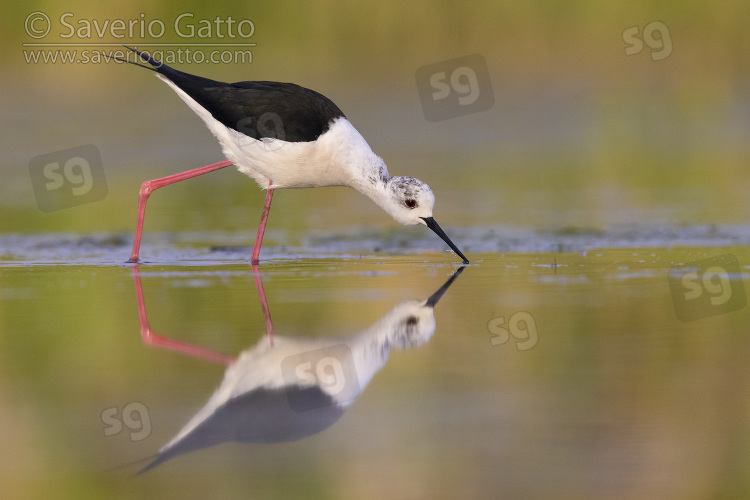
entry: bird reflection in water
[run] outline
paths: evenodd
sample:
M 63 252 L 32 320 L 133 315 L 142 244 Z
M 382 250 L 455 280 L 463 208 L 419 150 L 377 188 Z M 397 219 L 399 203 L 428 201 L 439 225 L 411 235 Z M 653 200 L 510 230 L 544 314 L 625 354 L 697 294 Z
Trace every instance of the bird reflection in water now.
M 433 310 L 438 301 L 465 268 L 460 268 L 427 300 L 408 300 L 397 305 L 369 328 L 349 338 L 315 338 L 276 336 L 257 265 L 253 265 L 254 277 L 265 319 L 268 333 L 253 347 L 242 352 L 235 358 L 154 333 L 148 324 L 138 267 L 133 268 L 141 332 L 144 342 L 228 366 L 222 382 L 208 401 L 141 472 L 145 472 L 176 456 L 226 442 L 267 443 L 295 441 L 322 431 L 337 421 L 387 361 L 391 348 L 404 349 L 418 346 L 428 341 L 434 333 L 436 326 Z

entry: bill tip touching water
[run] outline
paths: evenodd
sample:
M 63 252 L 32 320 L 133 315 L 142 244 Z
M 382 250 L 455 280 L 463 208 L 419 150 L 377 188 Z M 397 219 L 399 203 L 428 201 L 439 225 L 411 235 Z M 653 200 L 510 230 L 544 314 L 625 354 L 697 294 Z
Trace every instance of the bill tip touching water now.
M 384 161 L 376 155 L 338 107 L 322 94 L 295 84 L 265 81 L 219 82 L 178 71 L 133 48 L 128 47 L 144 64 L 124 59 L 115 59 L 152 70 L 200 117 L 218 140 L 227 159 L 213 164 L 158 179 L 146 181 L 141 185 L 136 232 L 130 262 L 138 262 L 146 202 L 152 190 L 233 165 L 241 172 L 253 178 L 267 193 L 251 258 L 251 263 L 258 263 L 263 237 L 273 195 L 274 189 L 346 186 L 353 188 L 368 197 L 398 222 L 405 225 L 424 224 L 436 234 L 468 265 L 469 261 L 433 218 L 434 194 L 430 187 L 420 179 L 390 175 Z

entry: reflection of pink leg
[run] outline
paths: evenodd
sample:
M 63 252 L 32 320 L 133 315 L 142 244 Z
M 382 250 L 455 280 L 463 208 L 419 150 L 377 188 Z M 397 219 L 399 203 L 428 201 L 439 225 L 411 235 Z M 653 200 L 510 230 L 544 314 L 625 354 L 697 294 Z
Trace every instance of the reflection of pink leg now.
M 224 160 L 216 163 L 184 172 L 153 180 L 145 181 L 141 186 L 139 193 L 139 201 L 135 239 L 132 251 L 131 256 L 128 262 L 133 263 L 138 263 L 139 250 L 145 214 L 146 203 L 149 196 L 153 191 L 161 187 L 204 174 L 232 165 L 232 161 Z
M 143 296 L 141 281 L 138 272 L 137 264 L 132 270 L 132 274 L 134 279 L 138 306 L 140 329 L 143 342 L 147 344 L 164 348 L 194 357 L 222 364 L 229 366 L 234 362 L 234 358 L 208 349 L 202 348 L 192 344 L 178 341 L 155 334 L 150 327 L 148 323 Z
M 273 189 L 271 189 L 272 181 L 269 180 L 269 185 L 267 189 L 266 197 L 260 223 L 254 246 L 251 260 L 251 264 L 259 264 L 259 256 L 267 220 L 270 211 L 270 207 L 273 195 Z
M 252 263 L 251 267 L 253 271 L 256 288 L 258 292 L 266 324 L 267 332 L 271 344 L 273 347 L 274 337 L 274 332 L 270 312 L 257 263 Z

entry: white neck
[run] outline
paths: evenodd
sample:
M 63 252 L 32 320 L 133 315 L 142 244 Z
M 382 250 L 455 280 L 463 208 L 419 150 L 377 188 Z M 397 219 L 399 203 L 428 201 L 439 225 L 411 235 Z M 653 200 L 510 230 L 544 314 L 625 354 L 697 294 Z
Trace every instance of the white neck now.
M 328 160 L 340 170 L 345 178 L 345 184 L 357 190 L 377 202 L 385 190 L 386 184 L 390 176 L 383 160 L 375 154 L 365 140 L 346 118 L 338 118 L 331 126 L 329 131 L 320 138 L 321 151 L 325 151 Z

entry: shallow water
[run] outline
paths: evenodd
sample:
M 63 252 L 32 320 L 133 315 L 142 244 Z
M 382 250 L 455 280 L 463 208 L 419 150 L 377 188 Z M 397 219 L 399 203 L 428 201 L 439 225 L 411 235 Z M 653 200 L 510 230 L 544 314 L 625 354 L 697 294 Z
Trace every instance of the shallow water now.
M 331 247 L 324 237 L 309 235 L 310 248 L 271 248 L 257 271 L 248 265 L 244 235 L 222 239 L 216 234 L 151 235 L 142 255 L 150 263 L 128 267 L 129 236 L 3 236 L 0 300 L 3 347 L 0 351 L 0 389 L 4 448 L 17 451 L 4 456 L 1 481 L 7 495 L 130 498 L 225 496 L 335 498 L 406 496 L 429 498 L 484 497 L 602 497 L 674 498 L 747 495 L 750 429 L 746 288 L 750 251 L 739 243 L 741 230 L 723 247 L 722 228 L 671 229 L 674 242 L 694 241 L 694 246 L 665 246 L 664 230 L 526 234 L 537 250 L 481 251 L 482 245 L 511 244 L 510 229 L 487 229 L 474 236 L 456 232 L 471 261 L 432 308 L 424 303 L 458 271 L 457 262 L 435 241 L 385 242 L 376 250 L 362 243 Z M 265 297 L 273 333 L 271 340 L 261 297 Z
M 141 182 L 209 164 L 225 158 L 213 135 L 171 90 L 145 71 L 117 64 L 30 63 L 26 55 L 46 12 L 55 26 L 43 42 L 225 44 L 227 36 L 145 37 L 60 36 L 59 12 L 72 12 L 69 21 L 134 19 L 132 9 L 68 4 L 64 9 L 5 7 L 5 58 L 0 84 L 5 122 L 0 147 L 0 498 L 750 498 L 750 380 L 746 285 L 750 263 L 750 177 L 748 65 L 745 44 L 748 2 L 678 4 L 570 2 L 492 2 L 449 4 L 285 4 L 190 5 L 191 20 L 251 19 L 257 27 L 252 64 L 174 64 L 175 69 L 223 81 L 270 80 L 295 82 L 323 93 L 338 104 L 394 175 L 417 176 L 435 190 L 435 218 L 472 261 L 459 275 L 458 260 L 426 227 L 402 227 L 354 190 L 342 188 L 277 191 L 258 270 L 247 264 L 265 193 L 232 168 L 160 190 L 149 198 L 141 266 L 127 266 Z M 474 81 L 483 109 L 434 122 L 424 67 L 451 74 L 451 101 L 463 94 L 454 78 L 467 69 L 489 75 L 490 86 Z M 168 26 L 187 8 L 167 2 L 140 15 Z

